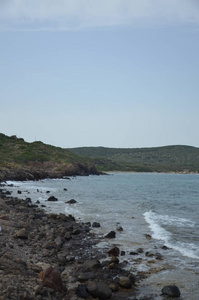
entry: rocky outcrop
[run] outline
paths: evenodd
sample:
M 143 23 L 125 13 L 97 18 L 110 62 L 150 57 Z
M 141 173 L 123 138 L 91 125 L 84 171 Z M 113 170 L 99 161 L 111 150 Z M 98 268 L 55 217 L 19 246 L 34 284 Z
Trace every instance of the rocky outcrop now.
M 86 164 L 82 164 L 78 163 L 61 165 L 54 165 L 51 163 L 37 163 L 36 166 L 30 164 L 22 167 L 0 167 L 0 182 L 2 182 L 8 180 L 24 181 L 29 180 L 39 180 L 47 178 L 63 178 L 67 176 L 78 176 L 99 175 L 103 173 L 97 171 L 96 167 L 94 165 Z

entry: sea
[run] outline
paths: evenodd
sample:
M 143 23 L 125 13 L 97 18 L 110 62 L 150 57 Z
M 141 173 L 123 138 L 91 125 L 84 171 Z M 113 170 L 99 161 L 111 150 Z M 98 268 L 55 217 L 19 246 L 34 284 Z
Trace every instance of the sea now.
M 97 247 L 105 251 L 115 245 L 119 247 L 121 251 L 125 251 L 125 255 L 119 258 L 128 261 L 127 268 L 137 272 L 147 274 L 147 278 L 142 280 L 140 284 L 143 291 L 143 296 L 153 294 L 155 299 L 162 299 L 161 292 L 162 286 L 173 284 L 177 285 L 181 292 L 181 299 L 188 300 L 199 300 L 199 174 L 193 174 L 134 173 L 122 173 L 118 172 L 105 175 L 95 176 L 68 177 L 63 179 L 47 179 L 39 181 L 6 182 L 8 190 L 12 191 L 12 196 L 25 199 L 29 196 L 34 204 L 39 200 L 39 205 L 45 205 L 48 212 L 71 214 L 78 220 L 82 222 L 100 222 L 100 228 L 93 228 L 92 231 L 103 237 L 113 229 L 116 233 L 116 238 L 110 240 L 102 238 Z M 52 195 L 58 198 L 58 202 L 50 202 L 46 200 Z M 68 205 L 67 200 L 75 199 L 77 203 Z M 137 253 L 140 248 L 144 249 L 142 253 Z M 18 195 L 18 189 L 23 193 Z

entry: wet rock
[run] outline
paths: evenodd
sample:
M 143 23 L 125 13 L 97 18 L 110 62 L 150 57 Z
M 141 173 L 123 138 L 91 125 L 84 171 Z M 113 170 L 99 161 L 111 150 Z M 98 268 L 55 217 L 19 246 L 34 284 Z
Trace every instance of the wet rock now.
M 55 197 L 53 196 L 51 196 L 46 200 L 49 201 L 53 202 L 54 200 L 54 202 L 59 200 Z
M 19 189 L 17 192 L 18 194 L 22 194 L 22 193 Z
M 126 252 L 123 250 L 122 250 L 120 255 L 122 256 L 126 256 L 125 255 Z
M 99 228 L 101 226 L 100 223 L 96 222 L 93 222 L 92 227 L 95 228 Z
M 20 229 L 18 232 L 17 230 L 16 236 L 17 238 L 24 239 L 28 239 L 28 233 L 26 228 L 24 228 Z
M 61 277 L 59 271 L 52 267 L 50 267 L 46 269 L 39 274 L 38 278 L 42 280 L 44 286 L 45 286 L 61 293 L 63 293 L 63 285 Z
M 108 252 L 109 255 L 118 256 L 119 256 L 120 251 L 118 247 L 114 246 L 116 247 L 114 247 L 110 250 Z
M 126 277 L 121 277 L 119 281 L 120 286 L 124 288 L 130 289 L 132 286 L 132 284 L 130 278 Z
M 65 191 L 67 191 L 67 188 L 62 189 Z
M 117 226 L 117 231 L 122 232 L 123 230 L 123 229 L 120 225 L 118 228 Z
M 149 240 L 153 239 L 152 238 L 151 235 L 147 234 L 144 234 L 145 237 Z
M 144 249 L 142 248 L 138 248 L 136 251 L 141 254 L 142 253 L 144 252 Z
M 87 289 L 89 293 L 90 294 L 94 297 L 97 297 L 101 299 L 108 299 L 112 296 L 112 292 L 108 284 L 104 282 L 89 282 L 87 286 Z
M 66 203 L 70 204 L 74 204 L 78 202 L 74 199 L 70 199 L 72 200 L 68 200 Z
M 169 250 L 169 248 L 167 246 L 163 245 L 162 248 L 164 250 Z
M 108 239 L 112 238 L 115 238 L 116 236 L 116 232 L 114 231 L 110 231 L 105 237 L 106 238 L 110 238 Z
M 81 298 L 85 299 L 89 297 L 89 294 L 88 294 L 86 285 L 82 284 L 79 284 L 76 290 L 76 295 Z
M 162 292 L 163 295 L 166 295 L 172 297 L 180 297 L 180 292 L 179 288 L 175 285 L 170 285 L 163 287 Z
M 131 273 L 128 277 L 130 280 L 132 285 L 134 285 L 136 281 L 136 276 L 132 274 Z
M 154 257 L 154 253 L 153 253 L 149 251 L 148 251 L 144 254 L 148 257 Z
M 163 256 L 159 253 L 157 253 L 159 252 L 155 253 L 155 258 L 158 260 L 163 260 Z
M 128 254 L 133 255 L 138 255 L 138 252 L 134 251 L 132 251 Z

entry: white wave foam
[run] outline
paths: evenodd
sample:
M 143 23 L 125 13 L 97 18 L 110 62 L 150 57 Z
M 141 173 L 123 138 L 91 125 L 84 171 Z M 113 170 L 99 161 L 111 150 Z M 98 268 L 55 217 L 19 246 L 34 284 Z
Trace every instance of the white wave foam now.
M 168 242 L 168 241 L 171 236 L 171 234 L 166 230 L 159 225 L 158 220 L 158 216 L 154 213 L 151 211 L 144 213 L 144 216 L 146 221 L 149 225 L 149 227 L 153 233 L 152 237 L 159 240 L 163 240 L 164 242 Z
M 145 220 L 149 225 L 150 230 L 151 229 L 152 233 L 152 237 L 155 239 L 162 240 L 165 244 L 166 246 L 175 250 L 179 252 L 184 256 L 191 257 L 189 258 L 199 259 L 199 252 L 197 246 L 192 243 L 184 243 L 180 241 L 177 241 L 172 238 L 172 233 L 162 227 L 161 225 L 164 224 L 176 226 L 188 226 L 193 227 L 195 223 L 186 219 L 168 216 L 169 215 L 159 215 L 151 211 L 144 213 Z

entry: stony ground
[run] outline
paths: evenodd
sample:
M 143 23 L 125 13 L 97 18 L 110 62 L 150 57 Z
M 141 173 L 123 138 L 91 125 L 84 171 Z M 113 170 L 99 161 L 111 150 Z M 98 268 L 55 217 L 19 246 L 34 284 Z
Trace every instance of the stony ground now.
M 17 199 L 5 194 L 5 190 L 1 189 L 0 200 L 0 224 L 1 228 L 0 237 L 0 300 L 16 299 L 29 299 L 33 300 L 46 299 L 69 299 L 73 300 L 77 299 L 111 299 L 115 300 L 126 299 L 154 299 L 152 295 L 144 298 L 139 297 L 139 277 L 132 274 L 124 269 L 125 263 L 121 264 L 116 250 L 111 256 L 98 250 L 94 246 L 99 240 L 90 231 L 90 224 L 77 223 L 72 216 L 67 216 L 63 214 L 47 214 L 35 205 L 32 204 L 30 199 L 22 200 Z M 103 258 L 101 262 L 99 260 Z

